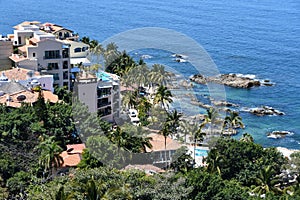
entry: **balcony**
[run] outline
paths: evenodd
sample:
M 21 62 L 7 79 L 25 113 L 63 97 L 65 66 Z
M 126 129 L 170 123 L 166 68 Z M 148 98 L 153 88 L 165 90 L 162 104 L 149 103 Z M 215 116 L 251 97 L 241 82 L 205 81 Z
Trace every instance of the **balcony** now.
M 60 59 L 61 57 L 61 55 L 58 55 L 54 56 L 43 56 L 44 61 L 45 60 L 50 59 Z
M 106 116 L 112 114 L 112 111 L 110 107 L 109 107 L 102 109 L 98 110 L 97 114 L 98 112 L 98 116 L 102 116 L 100 117 Z

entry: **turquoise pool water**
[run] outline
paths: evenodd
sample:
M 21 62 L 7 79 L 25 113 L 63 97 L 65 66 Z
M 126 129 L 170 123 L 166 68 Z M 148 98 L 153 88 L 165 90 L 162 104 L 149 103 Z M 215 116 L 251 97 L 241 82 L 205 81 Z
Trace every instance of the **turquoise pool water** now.
M 195 156 L 206 157 L 208 156 L 208 151 L 203 149 L 195 149 Z
M 98 72 L 100 73 L 96 73 L 97 78 L 103 80 L 101 81 L 107 82 L 111 80 L 111 79 L 110 75 L 104 72 Z

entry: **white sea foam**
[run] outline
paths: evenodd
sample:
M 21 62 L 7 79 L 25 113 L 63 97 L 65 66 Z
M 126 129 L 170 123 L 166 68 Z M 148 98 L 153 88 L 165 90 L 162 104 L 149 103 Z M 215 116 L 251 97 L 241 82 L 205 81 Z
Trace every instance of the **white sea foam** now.
M 145 54 L 147 55 L 142 55 L 141 58 L 144 59 L 149 59 L 154 58 L 150 55 L 149 55 Z
M 241 77 L 246 78 L 255 79 L 256 77 L 256 75 L 252 74 L 236 74 L 237 77 Z

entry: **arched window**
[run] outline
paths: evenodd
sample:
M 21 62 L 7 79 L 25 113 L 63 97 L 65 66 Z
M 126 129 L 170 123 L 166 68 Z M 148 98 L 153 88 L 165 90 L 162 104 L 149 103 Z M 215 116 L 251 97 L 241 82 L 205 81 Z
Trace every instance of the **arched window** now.
M 74 53 L 76 53 L 81 52 L 81 48 L 79 47 L 74 49 Z

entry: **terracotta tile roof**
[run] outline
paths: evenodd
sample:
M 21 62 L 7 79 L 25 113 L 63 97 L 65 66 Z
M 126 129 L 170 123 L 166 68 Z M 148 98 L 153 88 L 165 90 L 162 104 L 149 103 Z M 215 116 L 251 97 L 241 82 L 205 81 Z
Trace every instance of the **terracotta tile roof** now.
M 28 45 L 23 45 L 25 46 L 18 47 L 18 50 L 22 52 L 27 52 L 26 46 Z
M 41 23 L 38 21 L 25 21 L 13 27 L 14 28 L 18 30 L 20 26 L 33 25 L 38 25 Z
M 35 44 L 40 41 L 36 38 L 32 38 L 28 40 L 31 42 L 29 43 Z
M 80 163 L 81 159 L 81 155 L 79 154 L 70 154 L 66 151 L 64 151 L 59 155 L 63 158 L 64 162 L 62 166 L 63 167 L 74 167 L 78 165 Z
M 21 60 L 26 60 L 27 58 L 21 55 L 16 54 L 12 54 L 12 55 L 8 57 L 13 61 L 17 63 L 18 62 L 23 61 Z
M 78 165 L 81 160 L 82 151 L 86 148 L 85 145 L 86 144 L 70 144 L 68 145 L 67 146 L 67 151 L 64 151 L 60 154 L 64 161 L 62 168 L 63 167 L 74 167 Z
M 151 149 L 147 148 L 146 149 L 147 152 L 158 151 L 164 151 L 165 149 L 165 140 L 164 136 L 159 134 L 153 133 L 150 134 L 146 136 L 149 137 L 150 137 L 153 139 L 149 141 L 152 145 L 152 147 Z M 167 137 L 166 144 L 166 150 L 175 150 L 181 147 L 182 145 L 178 142 L 177 141 L 172 139 L 169 137 Z
M 80 154 L 84 151 L 82 150 L 86 148 L 85 144 L 81 143 L 83 144 L 72 144 L 66 145 L 68 150 L 73 149 L 71 152 L 72 153 L 80 153 Z
M 38 97 L 38 92 L 34 92 L 27 90 L 23 90 L 10 94 L 5 94 L 2 96 L 0 96 L 0 104 L 4 104 L 10 107 L 14 107 L 16 108 L 21 107 L 22 103 L 27 103 L 31 104 L 37 101 Z M 54 94 L 49 91 L 43 91 L 43 94 L 46 102 L 49 101 L 53 103 L 59 102 L 58 101 L 58 96 Z M 19 100 L 18 97 L 22 96 L 20 95 L 24 95 L 26 98 L 23 100 Z M 7 101 L 7 100 L 9 96 L 10 101 Z
M 146 165 L 127 165 L 124 169 L 124 170 L 128 170 L 135 169 L 145 171 L 146 173 L 150 173 L 151 175 L 151 172 L 157 173 L 161 173 L 166 171 L 162 169 L 153 165 L 149 164 L 144 164 Z
M 11 68 L 13 69 L 2 71 L 3 74 L 10 80 L 27 80 L 28 78 L 28 77 L 27 73 L 33 70 L 30 70 L 22 68 Z M 34 72 L 33 76 L 38 76 L 41 74 L 38 72 Z

